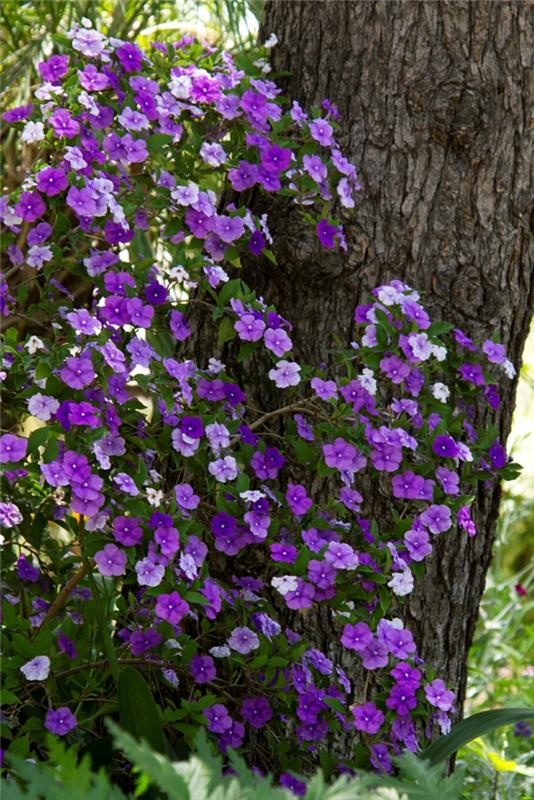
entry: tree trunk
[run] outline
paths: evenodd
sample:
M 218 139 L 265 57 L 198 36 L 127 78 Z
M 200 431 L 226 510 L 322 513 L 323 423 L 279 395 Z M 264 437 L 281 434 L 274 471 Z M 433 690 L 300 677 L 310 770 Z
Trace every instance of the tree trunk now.
M 280 268 L 264 277 L 258 288 L 292 320 L 298 355 L 308 363 L 326 362 L 334 334 L 349 342 L 353 310 L 368 290 L 396 276 L 421 291 L 434 316 L 447 318 L 478 339 L 498 333 L 515 364 L 519 363 L 534 303 L 532 230 L 528 230 L 532 193 L 533 138 L 527 115 L 534 108 L 533 64 L 533 8 L 529 3 L 455 2 L 300 2 L 273 0 L 267 6 L 262 36 L 275 32 L 279 41 L 272 54 L 273 69 L 292 73 L 283 83 L 284 92 L 307 108 L 327 97 L 338 106 L 342 116 L 340 139 L 344 149 L 359 167 L 362 187 L 354 221 L 347 223 L 349 252 L 323 255 L 311 237 L 303 240 L 300 226 L 288 224 L 287 210 L 271 209 L 270 223 L 275 231 Z M 410 599 L 407 622 L 417 638 L 421 654 L 458 692 L 460 707 L 465 695 L 467 654 L 471 643 L 491 555 L 500 494 L 499 486 L 480 490 L 476 506 L 477 536 L 471 540 L 461 531 L 440 538 L 423 580 Z M 497 420 L 502 442 L 509 434 L 516 386 L 502 385 L 504 399 Z
M 254 195 L 251 202 L 256 211 L 268 211 L 278 264 L 245 269 L 243 278 L 293 323 L 296 358 L 310 364 L 328 363 L 335 336 L 350 343 L 354 308 L 376 285 L 397 277 L 419 290 L 434 318 L 450 320 L 477 339 L 498 335 L 518 367 L 533 307 L 532 237 L 529 228 L 534 148 L 526 114 L 533 109 L 534 91 L 531 71 L 534 49 L 531 6 L 518 2 L 358 2 L 273 0 L 267 4 L 261 38 L 275 33 L 280 41 L 271 53 L 274 72 L 290 71 L 281 82 L 285 94 L 306 109 L 328 97 L 343 115 L 339 139 L 343 149 L 358 166 L 363 187 L 354 216 L 347 220 L 348 253 L 322 251 L 313 232 L 303 233 L 301 221 L 285 204 Z M 473 513 L 479 533 L 471 539 L 462 531 L 451 531 L 438 539 L 423 579 L 411 595 L 405 620 L 417 639 L 420 654 L 458 693 L 458 715 L 465 695 L 467 654 L 472 640 L 491 554 L 501 489 L 493 484 L 479 490 Z M 240 377 L 244 389 L 265 409 L 273 402 L 262 365 L 249 362 Z M 311 638 L 344 661 L 326 609 L 306 617 Z M 496 417 L 501 441 L 507 441 L 517 384 L 504 379 L 500 388 L 503 400 Z M 387 508 L 379 487 L 369 485 L 366 500 L 376 518 Z M 197 332 L 196 354 L 208 353 L 207 328 L 201 325 Z

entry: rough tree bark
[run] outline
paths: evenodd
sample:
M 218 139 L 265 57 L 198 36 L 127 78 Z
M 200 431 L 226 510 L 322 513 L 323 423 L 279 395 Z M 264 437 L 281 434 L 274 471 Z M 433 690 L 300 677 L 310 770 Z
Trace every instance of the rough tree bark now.
M 397 276 L 419 290 L 435 318 L 447 318 L 478 339 L 498 333 L 515 365 L 519 364 L 534 304 L 533 243 L 529 227 L 534 149 L 527 116 L 534 106 L 532 5 L 519 2 L 364 2 L 272 0 L 267 5 L 261 36 L 277 35 L 279 42 L 272 54 L 274 70 L 292 73 L 281 82 L 286 95 L 306 108 L 327 97 L 338 106 L 343 118 L 339 141 L 358 167 L 363 188 L 354 217 L 347 223 L 348 254 L 322 252 L 313 235 L 304 233 L 297 216 L 285 206 L 254 196 L 255 210 L 269 211 L 269 224 L 275 237 L 278 267 L 245 268 L 245 280 L 293 322 L 297 356 L 306 363 L 328 363 L 335 336 L 350 343 L 353 309 L 374 286 Z M 465 695 L 467 659 L 492 548 L 501 489 L 496 486 L 480 489 L 475 508 L 478 535 L 472 539 L 456 531 L 440 538 L 423 580 L 410 598 L 406 617 L 424 658 L 459 694 L 458 714 Z M 274 401 L 260 376 L 260 365 L 248 362 L 241 376 L 245 388 L 264 409 Z M 504 379 L 501 388 L 504 400 L 496 416 L 502 442 L 507 440 L 517 385 Z M 306 623 L 316 642 L 335 650 L 328 614 L 320 612 Z M 377 519 L 386 506 L 379 487 L 368 486 L 367 504 Z M 195 350 L 208 353 L 208 328 L 199 325 Z

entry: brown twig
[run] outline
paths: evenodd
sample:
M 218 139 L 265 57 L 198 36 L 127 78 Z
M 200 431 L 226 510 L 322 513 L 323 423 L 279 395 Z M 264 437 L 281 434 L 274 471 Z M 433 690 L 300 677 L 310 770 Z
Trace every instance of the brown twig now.
M 55 617 L 75 587 L 80 583 L 90 570 L 92 564 L 88 563 L 82 565 L 72 578 L 66 584 L 48 610 L 39 628 L 39 630 L 46 625 L 49 621 Z

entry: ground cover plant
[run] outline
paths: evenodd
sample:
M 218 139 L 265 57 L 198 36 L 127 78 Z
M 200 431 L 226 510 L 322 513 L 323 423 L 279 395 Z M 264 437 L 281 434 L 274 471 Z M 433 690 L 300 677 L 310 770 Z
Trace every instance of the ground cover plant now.
M 309 110 L 282 97 L 276 84 L 255 64 L 185 37 L 175 44 L 154 43 L 149 51 L 102 34 L 84 21 L 70 30 L 70 49 L 39 64 L 42 82 L 30 104 L 3 113 L 31 155 L 31 168 L 21 188 L 2 199 L 3 243 L 9 262 L 1 292 L 3 314 L 18 322 L 4 332 L 2 380 L 7 426 L 0 438 L 3 491 L 0 519 L 4 532 L 4 731 L 8 754 L 37 759 L 46 756 L 48 734 L 57 735 L 128 785 L 124 761 L 114 753 L 105 719 L 111 716 L 161 754 L 185 758 L 202 728 L 214 752 L 240 751 L 251 767 L 273 772 L 281 787 L 303 795 L 307 788 L 299 776 L 321 765 L 326 777 L 368 766 L 389 774 L 395 757 L 449 731 L 455 693 L 419 658 L 412 634 L 402 621 L 402 609 L 438 537 L 459 525 L 467 537 L 478 534 L 468 509 L 480 484 L 517 475 L 494 428 L 476 420 L 473 405 L 482 394 L 490 411 L 501 403 L 494 376 L 515 370 L 498 341 L 474 342 L 456 327 L 431 320 L 416 289 L 398 280 L 376 288 L 368 303 L 357 307 L 352 347 L 338 347 L 336 367 L 329 372 L 301 363 L 292 345 L 291 324 L 239 279 L 241 261 L 276 262 L 268 220 L 248 209 L 249 191 L 278 193 L 295 204 L 325 250 L 345 247 L 344 230 L 331 211 L 333 198 L 351 210 L 361 189 L 355 169 L 336 143 L 340 115 L 329 101 Z M 279 391 L 280 405 L 267 411 L 250 406 L 234 375 L 258 350 L 264 352 L 266 377 Z M 317 604 L 331 615 L 344 648 L 343 663 L 301 633 L 300 620 Z M 193 356 L 190 310 L 199 306 L 218 328 L 213 356 L 201 364 Z M 391 499 L 391 518 L 375 520 L 360 489 L 364 475 L 381 483 Z M 29 415 L 42 423 L 28 435 L 14 428 Z M 290 420 L 283 442 L 270 425 L 279 416 Z M 334 743 L 342 731 L 353 741 L 350 753 L 340 753 Z M 10 279 L 23 269 L 26 277 L 11 294 Z

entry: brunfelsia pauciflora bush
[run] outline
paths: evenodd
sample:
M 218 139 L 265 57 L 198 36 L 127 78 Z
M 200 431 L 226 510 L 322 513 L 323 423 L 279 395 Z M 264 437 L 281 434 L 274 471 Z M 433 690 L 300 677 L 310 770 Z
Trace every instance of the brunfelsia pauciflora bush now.
M 397 281 L 375 290 L 373 299 L 355 310 L 357 335 L 352 349 L 339 353 L 335 376 L 298 363 L 292 353 L 291 324 L 224 269 L 239 267 L 240 255 L 274 261 L 268 224 L 239 201 L 252 186 L 293 199 L 325 248 L 345 247 L 342 227 L 329 215 L 332 196 L 351 209 L 358 186 L 356 172 L 336 145 L 337 111 L 328 101 L 308 115 L 294 102 L 288 111 L 275 84 L 254 67 L 186 38 L 171 47 L 155 43 L 150 53 L 76 25 L 69 54 L 53 56 L 39 66 L 43 80 L 32 103 L 3 114 L 31 150 L 33 166 L 19 192 L 2 200 L 3 240 L 10 264 L 2 291 L 3 313 L 39 319 L 39 337 L 8 328 L 3 345 L 3 402 L 17 421 L 29 414 L 42 422 L 29 436 L 5 432 L 0 438 L 4 500 L 0 505 L 4 539 L 5 699 L 8 736 L 38 754 L 47 729 L 82 747 L 105 733 L 104 717 L 115 711 L 121 670 L 141 668 L 157 700 L 169 744 L 193 743 L 198 726 L 205 726 L 215 747 L 249 750 L 252 741 L 276 762 L 282 784 L 301 790 L 286 770 L 301 770 L 332 751 L 332 740 L 345 728 L 377 770 L 391 770 L 391 756 L 405 748 L 416 751 L 437 727 L 447 732 L 455 694 L 423 664 L 398 612 L 438 538 L 457 525 L 475 536 L 469 507 L 477 482 L 514 474 L 495 432 L 474 429 L 473 405 L 481 391 L 492 409 L 500 403 L 494 372 L 514 373 L 501 345 L 487 340 L 480 346 L 444 322 L 431 323 L 415 291 Z M 240 360 L 263 348 L 273 361 L 264 378 L 280 390 L 280 410 L 253 416 L 228 364 L 214 357 L 198 365 L 178 354 L 191 333 L 187 312 L 191 301 L 211 307 L 221 343 L 238 339 Z M 347 658 L 373 673 L 371 698 L 338 664 L 280 621 L 280 606 L 300 614 L 323 603 L 332 613 L 332 636 L 340 638 Z M 357 483 L 363 472 L 391 487 L 391 522 L 369 519 Z M 287 435 L 282 442 L 268 431 L 275 415 L 286 415 Z M 329 499 L 314 496 L 313 477 L 329 478 Z M 70 294 L 78 280 L 90 286 L 84 308 Z M 221 209 L 217 194 L 231 185 L 235 201 Z M 296 485 L 290 478 L 294 466 L 309 478 Z M 135 394 L 141 390 L 151 398 L 150 409 Z M 36 300 L 28 306 L 28 284 Z

